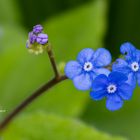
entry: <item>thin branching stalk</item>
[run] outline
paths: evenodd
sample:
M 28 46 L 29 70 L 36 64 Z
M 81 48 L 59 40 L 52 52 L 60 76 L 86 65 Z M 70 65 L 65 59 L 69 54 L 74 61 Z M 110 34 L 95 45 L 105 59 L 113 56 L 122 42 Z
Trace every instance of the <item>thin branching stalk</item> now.
M 49 45 L 47 48 L 47 52 L 52 66 L 55 76 L 54 78 L 43 85 L 35 91 L 28 97 L 23 101 L 14 109 L 13 110 L 12 112 L 8 114 L 0 124 L 0 131 L 2 131 L 16 116 L 24 109 L 36 99 L 51 88 L 54 87 L 54 86 L 62 81 L 66 80 L 68 78 L 64 75 L 60 75 L 59 71 L 58 71 L 56 63 L 54 58 L 54 54 L 53 54 L 51 46 Z
M 0 131 L 4 129 L 18 114 L 30 104 L 36 99 L 37 99 L 37 97 L 41 96 L 44 92 L 48 91 L 50 88 L 54 87 L 54 86 L 62 81 L 66 80 L 68 78 L 64 75 L 62 76 L 61 76 L 58 78 L 54 78 L 42 86 L 34 92 L 30 95 L 32 96 L 27 97 L 24 101 L 20 102 L 22 103 L 20 104 L 9 114 L 7 116 L 0 124 Z

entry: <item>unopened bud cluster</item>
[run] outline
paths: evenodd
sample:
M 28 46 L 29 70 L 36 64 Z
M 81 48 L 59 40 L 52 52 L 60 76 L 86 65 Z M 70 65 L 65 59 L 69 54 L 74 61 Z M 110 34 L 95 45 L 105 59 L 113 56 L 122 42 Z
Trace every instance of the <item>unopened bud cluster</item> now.
M 43 53 L 45 51 L 48 44 L 48 35 L 44 33 L 43 32 L 43 27 L 41 25 L 37 25 L 35 26 L 34 26 L 32 31 L 30 32 L 29 33 L 27 42 L 26 46 L 31 54 L 32 53 L 33 53 L 37 55 Z

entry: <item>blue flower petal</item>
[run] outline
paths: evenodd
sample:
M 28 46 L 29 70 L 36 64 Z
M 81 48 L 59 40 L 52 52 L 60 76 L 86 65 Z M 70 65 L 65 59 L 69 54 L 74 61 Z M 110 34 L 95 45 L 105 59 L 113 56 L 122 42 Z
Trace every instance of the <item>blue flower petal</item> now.
M 137 72 L 137 78 L 138 84 L 140 87 L 140 71 L 138 74 Z
M 120 83 L 124 82 L 128 80 L 128 78 L 125 74 L 118 72 L 111 72 L 109 75 L 109 81 L 115 83 L 122 84 Z
M 105 89 L 105 87 L 106 87 L 108 83 L 108 79 L 106 75 L 102 74 L 98 76 L 97 76 L 93 82 L 92 87 L 93 90 L 95 91 L 103 89 Z
M 93 62 L 95 67 L 101 67 L 109 65 L 111 62 L 111 58 L 112 60 L 110 52 L 107 50 L 103 48 L 100 48 L 96 50 L 94 54 Z
M 80 74 L 82 71 L 82 66 L 76 61 L 71 61 L 67 63 L 65 67 L 65 73 L 68 78 L 72 79 L 76 76 Z
M 91 60 L 93 57 L 94 52 L 93 49 L 89 48 L 86 48 L 84 49 L 78 54 L 77 61 L 81 63 L 82 64 L 84 64 L 86 62 L 92 61 Z
M 132 96 L 133 92 L 133 88 L 129 85 L 125 83 L 123 85 L 122 83 L 119 87 L 118 95 L 123 99 L 125 100 L 129 100 Z
M 125 74 L 127 74 L 131 72 L 131 71 L 130 67 L 129 67 L 127 62 L 125 60 L 121 59 L 117 59 L 116 61 L 112 66 L 112 70 L 115 71 L 121 72 Z
M 127 42 L 123 44 L 122 44 L 120 48 L 121 53 L 125 55 L 126 57 L 126 59 L 131 59 L 135 57 L 136 57 L 136 49 L 131 43 Z
M 137 49 L 136 52 L 136 61 L 139 62 L 140 60 L 140 50 Z
M 98 91 L 91 91 L 90 93 L 90 97 L 94 100 L 100 100 L 104 98 L 107 94 L 106 90 L 100 90 Z
M 99 68 L 97 69 L 93 69 L 94 73 L 96 73 L 96 75 L 105 74 L 107 77 L 110 73 L 110 72 L 108 69 L 104 68 Z
M 128 76 L 128 80 L 126 82 L 127 84 L 128 82 L 129 86 L 130 84 L 133 89 L 136 87 L 136 77 L 134 73 L 130 73 Z
M 89 90 L 91 88 L 92 82 L 92 81 L 89 74 L 85 73 L 87 74 L 84 73 L 80 75 L 75 77 L 73 80 L 75 87 L 79 90 Z
M 90 72 L 90 76 L 92 79 L 93 82 L 94 80 L 97 76 L 95 72 Z
M 109 96 L 108 97 L 106 102 L 106 106 L 108 110 L 113 111 L 117 110 L 121 108 L 123 104 L 123 101 L 118 95 L 114 94 Z

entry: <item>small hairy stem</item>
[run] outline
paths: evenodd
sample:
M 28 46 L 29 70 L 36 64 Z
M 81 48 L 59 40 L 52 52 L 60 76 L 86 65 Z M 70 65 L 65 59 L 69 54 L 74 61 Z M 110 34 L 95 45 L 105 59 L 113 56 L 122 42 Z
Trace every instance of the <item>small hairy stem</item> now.
M 55 75 L 57 77 L 61 76 L 60 75 L 58 70 L 57 67 L 54 56 L 51 45 L 50 44 L 47 46 L 47 50 L 50 61 Z
M 4 129 L 19 113 L 30 104 L 38 97 L 43 94 L 43 93 L 51 88 L 62 81 L 66 80 L 67 78 L 64 74 L 63 76 L 59 76 L 59 78 L 57 77 L 54 78 L 39 88 L 28 97 L 11 112 L 0 124 L 0 131 Z

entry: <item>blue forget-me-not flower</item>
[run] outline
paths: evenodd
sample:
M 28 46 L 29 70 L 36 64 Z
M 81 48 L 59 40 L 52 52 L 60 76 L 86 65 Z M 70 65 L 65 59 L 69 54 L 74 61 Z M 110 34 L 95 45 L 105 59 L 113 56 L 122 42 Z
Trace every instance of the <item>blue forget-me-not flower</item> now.
M 127 42 L 127 43 L 122 44 L 120 48 L 121 53 L 126 56 L 123 58 L 125 59 L 117 59 L 115 64 L 114 62 L 112 69 L 113 67 L 113 71 L 117 71 L 122 72 L 128 76 L 128 80 L 127 83 L 129 83 L 134 89 L 136 85 L 136 81 L 137 81 L 139 86 L 140 86 L 140 50 L 136 49 L 131 43 Z
M 106 98 L 106 106 L 108 110 L 113 111 L 117 110 L 121 108 L 123 104 L 123 100 L 129 100 L 131 97 L 133 92 L 133 88 L 128 84 L 126 83 L 127 79 L 127 76 L 125 74 L 118 72 L 112 72 L 107 76 L 103 74 L 102 74 L 96 77 L 92 85 L 92 91 L 90 93 L 91 98 L 94 100 L 100 100 L 104 98 Z
M 95 51 L 93 49 L 89 48 L 85 48 L 78 54 L 77 59 L 76 61 L 71 61 L 66 64 L 65 69 L 65 73 L 68 78 L 72 80 L 76 88 L 80 90 L 89 90 L 91 87 L 93 82 L 97 75 L 102 74 L 108 75 L 111 72 L 107 69 L 102 67 L 109 65 L 111 61 L 111 55 L 109 51 L 103 48 L 100 48 Z

